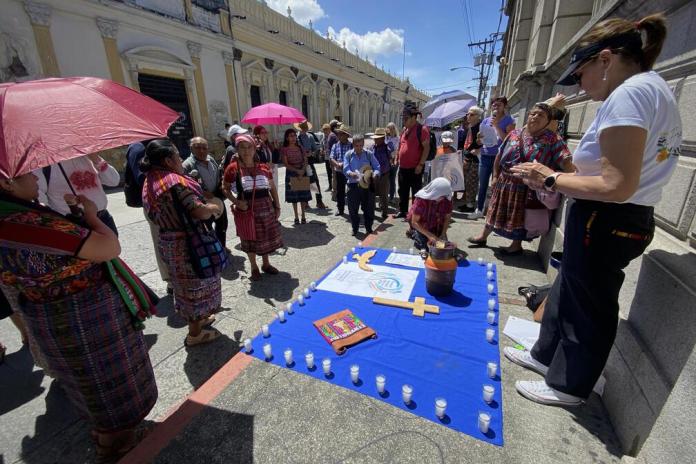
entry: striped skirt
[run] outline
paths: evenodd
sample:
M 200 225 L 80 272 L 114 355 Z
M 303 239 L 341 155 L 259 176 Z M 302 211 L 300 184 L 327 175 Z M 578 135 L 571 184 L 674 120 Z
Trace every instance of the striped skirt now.
M 112 432 L 132 428 L 138 425 L 154 406 L 158 394 L 153 371 L 142 331 L 134 329 L 129 312 L 115 287 L 107 281 L 99 279 L 89 288 L 61 300 L 42 303 L 22 301 L 20 306 L 27 329 L 40 350 L 52 376 L 56 378 L 78 410 L 98 432 Z
M 159 243 L 160 254 L 168 269 L 170 277 L 170 282 L 173 288 L 174 308 L 186 321 L 193 321 L 204 319 L 220 310 L 221 302 L 221 279 L 219 275 L 204 279 L 199 278 L 192 267 L 186 240 L 186 235 L 182 232 L 160 232 Z
M 528 232 L 525 228 L 525 214 L 528 192 L 528 187 L 519 179 L 514 177 L 508 172 L 503 170 L 500 174 L 497 182 L 493 187 L 486 217 L 486 226 L 493 229 L 494 232 L 506 238 L 514 240 L 525 240 Z
M 241 240 L 241 247 L 242 251 L 259 255 L 266 255 L 271 253 L 279 248 L 283 247 L 283 243 L 281 235 L 280 224 L 276 218 L 275 212 L 272 201 L 270 197 L 255 199 L 253 207 L 255 224 L 256 240 Z

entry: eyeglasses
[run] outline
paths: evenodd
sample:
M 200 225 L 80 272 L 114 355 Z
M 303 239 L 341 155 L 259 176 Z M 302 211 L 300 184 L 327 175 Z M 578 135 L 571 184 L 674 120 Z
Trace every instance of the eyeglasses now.
M 201 145 L 196 144 L 192 145 L 192 148 L 203 148 L 207 149 L 209 147 L 206 145 Z
M 581 85 L 582 74 L 578 74 L 579 70 L 580 71 L 586 66 L 593 61 L 599 56 L 596 55 L 589 58 L 582 63 L 574 72 L 570 74 L 570 77 L 574 80 L 576 85 Z

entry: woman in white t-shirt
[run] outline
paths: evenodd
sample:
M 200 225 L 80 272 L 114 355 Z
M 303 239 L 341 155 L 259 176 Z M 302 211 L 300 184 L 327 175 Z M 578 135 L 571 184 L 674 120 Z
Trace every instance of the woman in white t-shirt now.
M 675 97 L 665 81 L 651 69 L 661 50 L 666 34 L 665 17 L 659 14 L 649 16 L 637 22 L 614 18 L 600 22 L 581 39 L 571 58 L 571 63 L 558 82 L 562 85 L 578 84 L 594 101 L 604 101 L 573 155 L 576 173 L 555 173 L 541 164 L 525 163 L 512 169 L 532 188 L 558 191 L 576 200 L 569 210 L 565 229 L 563 261 L 560 272 L 550 292 L 542 322 L 540 337 L 530 353 L 505 348 L 505 355 L 512 361 L 545 375 L 545 382 L 516 382 L 517 391 L 529 399 L 544 404 L 576 406 L 589 396 L 604 367 L 615 338 L 619 312 L 618 295 L 625 276 L 622 269 L 643 252 L 652 239 L 654 230 L 653 207 L 658 201 L 676 166 L 681 144 L 681 122 Z

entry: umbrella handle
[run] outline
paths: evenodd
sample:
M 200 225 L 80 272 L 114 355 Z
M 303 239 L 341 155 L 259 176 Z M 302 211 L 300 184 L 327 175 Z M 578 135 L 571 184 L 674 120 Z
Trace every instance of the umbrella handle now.
M 73 195 L 77 196 L 77 194 L 72 185 L 61 163 L 57 163 L 58 166 L 62 174 L 66 181 L 66 182 L 70 189 Z

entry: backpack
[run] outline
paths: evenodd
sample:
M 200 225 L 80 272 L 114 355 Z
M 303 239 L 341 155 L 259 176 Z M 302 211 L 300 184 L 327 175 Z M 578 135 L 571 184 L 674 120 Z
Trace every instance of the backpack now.
M 124 184 L 123 189 L 127 206 L 138 208 L 143 207 L 142 198 L 142 185 L 139 185 L 128 163 L 126 163 L 124 178 Z
M 426 161 L 430 161 L 435 157 L 437 149 L 437 140 L 435 134 L 430 130 L 430 141 L 429 152 Z M 420 145 L 422 143 L 422 129 L 423 125 L 417 124 L 416 134 Z

